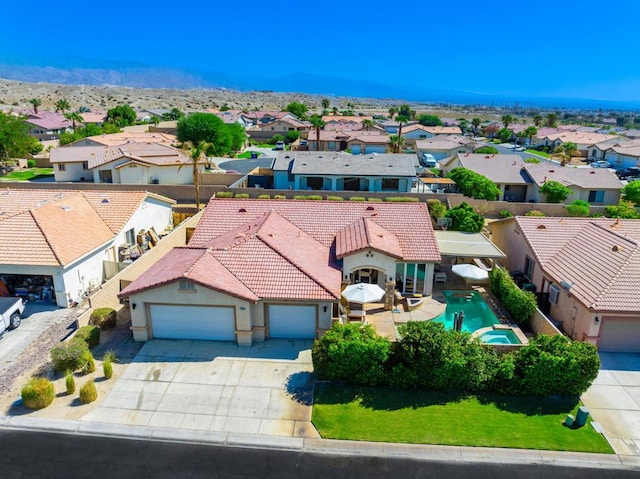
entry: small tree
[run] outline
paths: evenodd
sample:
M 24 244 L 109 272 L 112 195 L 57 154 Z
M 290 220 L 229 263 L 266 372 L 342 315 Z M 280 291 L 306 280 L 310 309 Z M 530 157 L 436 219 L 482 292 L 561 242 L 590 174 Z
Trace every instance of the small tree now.
M 546 120 L 545 123 L 547 127 L 555 128 L 557 125 L 558 119 L 558 115 L 555 113 L 550 113 L 546 116 Z
M 509 126 L 515 122 L 515 118 L 512 115 L 508 114 L 504 114 L 501 119 L 504 126 L 504 129 L 508 129 Z
M 538 130 L 535 126 L 531 126 L 526 128 L 523 132 L 529 140 L 529 147 L 532 143 L 532 138 L 538 134 Z
M 640 205 L 640 181 L 631 181 L 623 188 L 622 192 L 624 196 L 625 200 L 632 202 L 636 205 Z
M 62 113 L 64 115 L 65 111 L 70 109 L 71 108 L 69 103 L 66 99 L 62 98 L 57 101 L 55 107 L 55 111 L 58 112 Z
M 41 100 L 38 98 L 33 98 L 27 101 L 32 105 L 35 114 L 37 115 L 38 113 L 38 108 L 41 104 Z
M 435 199 L 427 200 L 427 204 L 431 217 L 436 220 L 445 216 L 447 209 L 446 205 L 439 200 Z
M 540 192 L 546 196 L 546 201 L 550 203 L 559 203 L 564 201 L 572 192 L 572 190 L 560 183 L 554 180 L 550 180 L 545 182 L 540 189 Z
M 490 146 L 484 146 L 477 148 L 474 153 L 483 154 L 498 154 L 499 152 L 496 147 Z
M 291 102 L 286 106 L 284 110 L 293 114 L 302 120 L 306 120 L 307 116 L 308 107 L 304 104 L 299 102 Z
M 473 208 L 465 202 L 463 202 L 458 206 L 449 210 L 445 213 L 445 217 L 452 219 L 452 230 L 471 232 L 480 232 L 484 226 L 484 218 L 475 212 Z
M 324 98 L 323 100 L 322 98 L 321 104 L 323 108 L 323 109 L 327 110 L 329 108 L 330 104 L 330 100 L 326 98 Z
M 640 216 L 636 210 L 631 202 L 621 201 L 619 205 L 615 206 L 611 205 L 606 207 L 606 212 L 605 216 L 612 218 L 633 219 L 639 219 Z
M 388 141 L 389 147 L 392 153 L 400 153 L 402 150 L 404 146 L 405 142 L 405 138 L 404 136 L 396 135 L 390 135 Z
M 566 206 L 569 216 L 582 217 L 589 216 L 590 212 L 589 203 L 585 201 L 581 200 L 575 200 L 574 202 Z
M 288 131 L 285 136 L 284 139 L 285 143 L 290 144 L 295 142 L 300 136 L 300 132 L 298 131 Z
M 473 118 L 471 121 L 472 126 L 474 135 L 478 135 L 480 131 L 480 125 L 482 124 L 482 120 L 479 118 Z
M 465 168 L 454 168 L 448 175 L 456 184 L 458 188 L 464 195 L 478 199 L 485 199 L 489 201 L 494 201 L 500 196 L 500 190 L 495 183 L 484 176 Z
M 119 105 L 107 111 L 107 121 L 119 127 L 123 127 L 133 125 L 135 124 L 136 117 L 136 113 L 131 106 L 124 104 L 126 105 Z
M 310 122 L 316 133 L 316 150 L 320 152 L 320 131 L 324 128 L 326 124 L 323 120 L 321 116 L 316 114 L 313 114 L 310 119 Z
M 535 116 L 534 114 L 533 120 L 535 127 L 538 127 L 542 125 L 544 120 L 542 116 L 543 115 L 537 114 Z
M 437 116 L 435 115 L 424 114 L 419 116 L 418 117 L 418 121 L 421 125 L 426 126 L 442 126 L 443 124 L 442 120 Z
M 502 128 L 497 132 L 497 136 L 499 140 L 503 143 L 510 141 L 513 134 L 514 133 L 510 130 L 506 128 Z

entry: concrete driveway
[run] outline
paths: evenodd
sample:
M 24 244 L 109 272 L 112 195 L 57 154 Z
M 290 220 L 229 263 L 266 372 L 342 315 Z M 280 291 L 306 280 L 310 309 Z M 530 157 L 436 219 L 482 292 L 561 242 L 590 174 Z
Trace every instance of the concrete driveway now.
M 601 363 L 600 373 L 594 383 L 581 398 L 590 411 L 594 420 L 602 425 L 605 435 L 617 454 L 640 456 L 640 354 L 628 353 L 600 353 Z
M 81 418 L 84 421 L 223 432 L 272 435 L 295 437 L 319 437 L 311 424 L 312 382 L 311 341 L 295 340 L 271 340 L 249 347 L 239 347 L 234 343 L 182 340 L 154 340 L 146 343 L 98 407 Z

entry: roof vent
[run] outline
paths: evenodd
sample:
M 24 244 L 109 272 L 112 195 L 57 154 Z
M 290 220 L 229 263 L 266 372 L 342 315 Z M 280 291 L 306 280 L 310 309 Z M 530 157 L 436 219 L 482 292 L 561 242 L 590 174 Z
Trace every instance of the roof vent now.
M 241 213 L 245 213 L 248 211 L 244 208 L 241 208 L 237 211 Z
M 616 245 L 614 245 L 611 249 L 611 251 L 616 252 L 623 250 L 621 249 L 623 248 Z
M 553 173 L 556 171 L 554 170 L 549 170 L 549 173 Z
M 590 173 L 591 174 L 593 175 L 597 173 L 596 172 L 595 170 L 591 170 Z
M 101 200 L 101 203 L 105 204 L 110 203 L 110 200 L 107 198 L 105 198 Z
M 388 168 L 393 168 L 393 166 L 394 165 L 390 164 L 389 163 Z
M 60 208 L 65 211 L 69 211 L 73 208 L 69 207 L 71 206 L 65 205 Z
M 537 229 L 546 229 L 546 226 L 542 224 L 539 224 L 537 227 Z
M 369 211 L 376 209 L 372 206 L 367 206 L 366 210 L 370 210 Z
M 492 157 L 490 155 L 486 155 L 485 158 L 486 159 L 488 159 Z

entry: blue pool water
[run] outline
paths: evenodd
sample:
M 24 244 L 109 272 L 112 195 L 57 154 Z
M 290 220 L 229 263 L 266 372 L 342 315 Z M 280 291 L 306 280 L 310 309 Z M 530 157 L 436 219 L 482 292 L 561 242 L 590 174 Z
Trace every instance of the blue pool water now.
M 445 312 L 432 320 L 444 323 L 446 329 L 453 329 L 454 314 L 464 311 L 464 318 L 462 326 L 462 331 L 473 332 L 481 328 L 490 327 L 495 324 L 499 324 L 499 321 L 479 293 L 472 291 L 455 291 L 451 290 L 442 292 L 446 299 L 447 306 Z
M 482 334 L 480 337 L 481 341 L 488 344 L 522 344 L 513 330 L 494 330 Z

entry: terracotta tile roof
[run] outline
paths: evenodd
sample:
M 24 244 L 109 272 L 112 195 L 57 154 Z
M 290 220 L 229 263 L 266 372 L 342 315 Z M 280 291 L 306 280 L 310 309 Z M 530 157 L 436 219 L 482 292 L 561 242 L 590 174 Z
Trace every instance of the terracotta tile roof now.
M 70 145 L 74 147 L 78 144 L 82 145 L 86 139 L 106 146 L 118 146 L 130 142 L 145 142 L 160 143 L 166 145 L 170 145 L 176 143 L 176 136 L 171 134 L 154 132 L 155 133 L 143 132 L 121 132 L 119 133 L 107 134 L 88 137 L 77 141 Z
M 79 146 L 71 147 L 66 146 L 62 147 L 58 147 L 50 149 L 50 162 L 54 164 L 57 163 L 78 163 L 88 161 L 98 155 L 104 154 L 107 149 L 107 146 Z
M 455 134 L 459 135 L 463 134 L 459 126 L 425 126 L 418 123 L 413 125 L 405 126 L 403 125 L 402 133 L 405 134 L 414 131 L 419 130 L 427 132 L 438 135 L 443 134 L 447 134 L 451 135 Z
M 453 163 L 457 160 L 462 167 L 469 169 L 488 178 L 492 181 L 499 184 L 519 184 L 524 185 L 530 182 L 529 179 L 522 171 L 526 164 L 519 155 L 511 154 L 501 154 L 489 155 L 485 154 L 459 153 L 445 166 L 450 170 Z
M 350 254 L 367 249 L 372 249 L 389 255 L 398 259 L 402 259 L 403 252 L 397 237 L 392 233 L 377 224 L 369 218 L 361 218 L 337 233 L 336 240 L 336 257 L 340 259 Z
M 402 257 L 408 262 L 436 262 L 441 260 L 427 207 L 424 203 L 378 203 L 311 201 L 303 201 L 220 199 L 212 198 L 207 207 L 190 242 L 191 246 L 203 246 L 216 237 L 258 218 L 267 212 L 274 211 L 327 247 L 331 247 L 338 232 L 361 218 L 368 218 L 397 237 L 402 249 Z
M 101 153 L 91 155 L 88 159 L 88 165 L 90 169 L 98 167 L 107 163 L 121 159 L 130 159 L 135 160 L 141 164 L 163 166 L 190 164 L 191 159 L 179 150 L 165 144 L 149 142 L 128 142 L 119 146 L 108 148 Z
M 563 167 L 556 165 L 551 165 L 545 161 L 538 164 L 528 163 L 524 164 L 525 169 L 531 178 L 538 186 L 542 186 L 545 181 L 557 181 L 566 186 L 576 186 L 583 189 L 612 189 L 621 190 L 624 186 L 613 172 L 606 168 L 589 168 Z
M 613 135 L 598 133 L 571 131 L 566 131 L 560 130 L 559 132 L 546 134 L 543 137 L 539 132 L 537 136 L 540 138 L 546 137 L 551 141 L 559 140 L 563 143 L 572 142 L 578 145 L 590 145 L 603 142 L 604 141 L 617 138 L 617 136 Z
M 564 281 L 571 284 L 571 292 L 580 302 L 596 311 L 640 312 L 640 220 L 617 220 L 605 218 L 552 218 L 518 217 L 514 220 L 533 252 L 535 257 L 546 273 L 557 282 Z
M 24 121 L 27 123 L 49 130 L 59 130 L 69 128 L 71 127 L 72 123 L 68 120 L 60 113 L 44 111 L 39 111 L 37 115 L 32 112 L 28 114 L 28 116 Z
M 439 135 L 433 138 L 416 140 L 416 149 L 426 150 L 430 149 L 437 150 L 437 149 L 448 150 L 461 147 L 468 147 L 475 148 L 478 144 L 470 138 L 457 135 Z
M 371 120 L 374 118 L 371 116 L 352 116 L 330 115 L 326 115 L 322 117 L 322 118 L 325 123 L 336 122 L 350 122 L 361 123 L 365 120 Z

